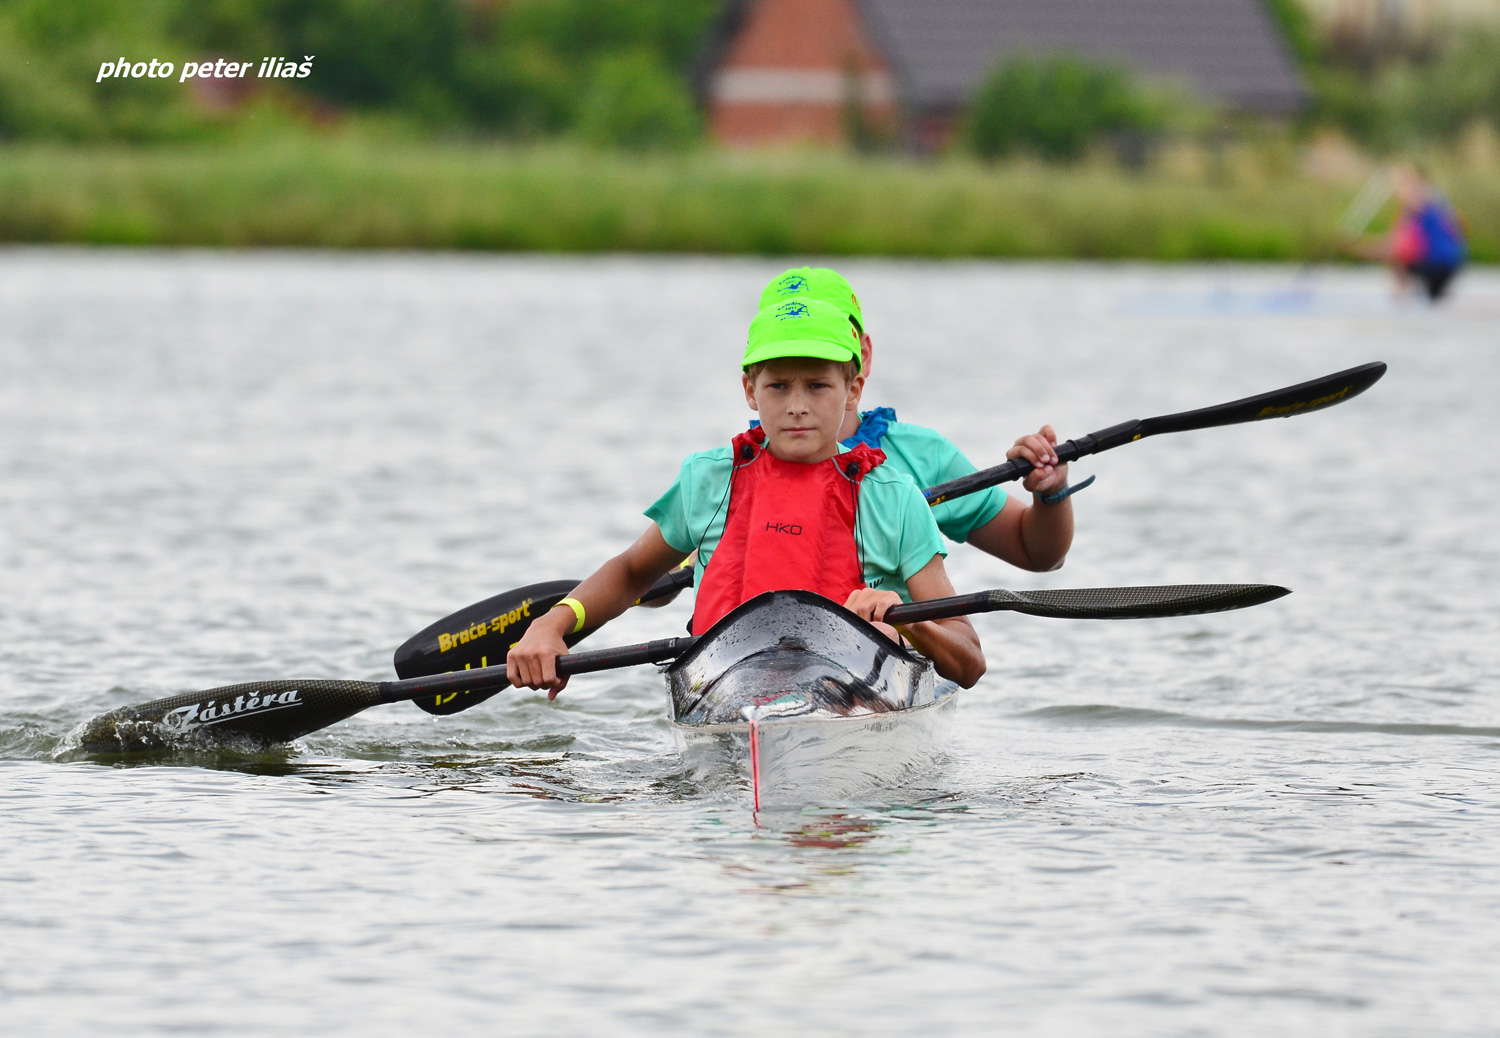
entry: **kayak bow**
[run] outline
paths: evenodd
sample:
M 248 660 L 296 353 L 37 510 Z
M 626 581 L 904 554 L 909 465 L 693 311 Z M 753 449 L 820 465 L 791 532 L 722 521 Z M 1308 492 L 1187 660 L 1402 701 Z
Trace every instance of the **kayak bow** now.
M 708 782 L 727 773 L 751 785 L 755 807 L 795 805 L 821 799 L 840 799 L 868 790 L 892 786 L 931 764 L 950 732 L 959 689 L 950 682 L 937 682 L 931 662 L 893 643 L 872 625 L 823 597 L 800 590 L 765 593 L 733 610 L 665 670 L 673 723 L 690 773 Z

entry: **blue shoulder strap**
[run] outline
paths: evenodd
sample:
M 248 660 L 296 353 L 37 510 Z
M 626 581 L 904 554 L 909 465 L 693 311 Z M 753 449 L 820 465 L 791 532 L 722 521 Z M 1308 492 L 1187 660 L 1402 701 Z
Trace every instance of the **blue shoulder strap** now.
M 891 424 L 897 421 L 896 413 L 892 407 L 879 407 L 861 413 L 861 421 L 856 433 L 842 441 L 843 445 L 851 449 L 861 444 L 878 449 Z
M 869 411 L 861 412 L 861 422 L 855 433 L 842 441 L 842 445 L 851 449 L 862 443 L 873 448 L 879 449 L 890 425 L 898 420 L 893 408 L 879 407 Z M 761 423 L 758 419 L 751 419 L 748 426 L 752 429 L 759 427 Z

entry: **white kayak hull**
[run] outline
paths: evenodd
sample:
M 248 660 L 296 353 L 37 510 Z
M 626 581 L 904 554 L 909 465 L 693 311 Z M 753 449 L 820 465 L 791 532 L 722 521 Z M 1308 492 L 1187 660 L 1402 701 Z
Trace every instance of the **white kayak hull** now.
M 897 645 L 870 624 L 825 598 L 803 591 L 780 591 L 757 596 L 723 618 L 665 671 L 673 722 L 690 776 L 706 787 L 747 788 L 759 809 L 845 799 L 899 784 L 930 765 L 946 744 L 957 703 L 957 686 L 937 683 L 932 662 Z
M 698 785 L 749 796 L 757 809 L 778 809 L 853 798 L 893 788 L 931 768 L 949 742 L 958 699 L 956 690 L 920 707 L 900 712 L 846 717 L 817 717 L 774 718 L 758 721 L 753 755 L 749 723 L 697 725 L 673 724 L 689 777 Z

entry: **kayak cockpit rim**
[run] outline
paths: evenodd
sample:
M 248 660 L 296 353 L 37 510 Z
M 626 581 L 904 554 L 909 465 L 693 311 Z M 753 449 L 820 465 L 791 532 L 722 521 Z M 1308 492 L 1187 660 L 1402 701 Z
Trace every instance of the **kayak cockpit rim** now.
M 737 607 L 700 637 L 694 646 L 665 669 L 673 722 L 680 725 L 709 725 L 746 721 L 748 710 L 760 716 L 806 715 L 839 716 L 901 712 L 932 702 L 936 698 L 933 663 L 890 640 L 873 625 L 826 598 L 804 590 L 767 592 Z

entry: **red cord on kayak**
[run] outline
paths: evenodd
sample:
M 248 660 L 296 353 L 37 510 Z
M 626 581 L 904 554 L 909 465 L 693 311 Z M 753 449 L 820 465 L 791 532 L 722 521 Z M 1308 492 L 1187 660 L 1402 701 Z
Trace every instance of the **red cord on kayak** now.
M 749 748 L 752 782 L 754 811 L 758 812 L 760 808 L 760 782 L 758 721 L 752 718 L 749 722 Z

